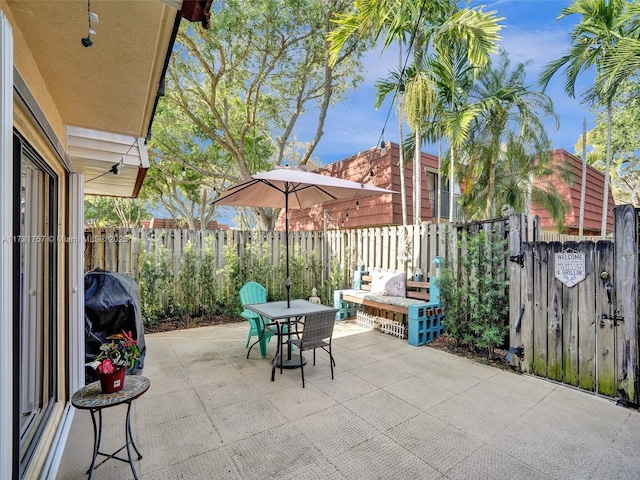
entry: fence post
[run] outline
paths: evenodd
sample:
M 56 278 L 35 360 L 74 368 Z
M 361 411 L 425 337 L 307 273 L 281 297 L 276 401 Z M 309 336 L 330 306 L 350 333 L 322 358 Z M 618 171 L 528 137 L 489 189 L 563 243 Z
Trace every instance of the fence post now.
M 522 310 L 524 307 L 522 300 L 521 283 L 522 268 L 518 262 L 509 261 L 509 303 L 510 347 L 519 347 L 522 343 L 520 330 L 522 317 Z M 516 256 L 521 253 L 522 239 L 521 235 L 522 229 L 522 215 L 513 213 L 509 217 L 509 228 L 508 245 L 510 257 Z M 512 365 L 519 366 L 519 358 L 513 354 L 510 356 Z

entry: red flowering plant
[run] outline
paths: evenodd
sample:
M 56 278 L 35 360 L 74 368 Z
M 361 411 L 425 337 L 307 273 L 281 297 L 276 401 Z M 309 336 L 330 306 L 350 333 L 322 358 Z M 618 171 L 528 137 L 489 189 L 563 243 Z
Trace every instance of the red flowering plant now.
M 107 337 L 108 342 L 102 343 L 100 347 L 100 353 L 90 365 L 99 372 L 105 374 L 114 373 L 117 367 L 128 367 L 132 372 L 135 368 L 137 359 L 140 357 L 140 351 L 136 341 L 132 336 L 132 331 L 115 334 Z

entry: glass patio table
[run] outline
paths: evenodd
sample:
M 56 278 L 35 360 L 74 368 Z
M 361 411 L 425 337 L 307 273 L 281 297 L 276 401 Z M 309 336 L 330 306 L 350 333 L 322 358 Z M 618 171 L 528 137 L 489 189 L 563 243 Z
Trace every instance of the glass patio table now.
M 313 313 L 323 311 L 331 311 L 338 312 L 336 308 L 311 302 L 307 300 L 300 299 L 290 300 L 290 306 L 287 308 L 287 301 L 279 301 L 245 305 L 246 308 L 259 314 L 265 323 L 265 319 L 277 324 L 278 350 L 274 359 L 274 366 L 285 368 L 299 368 L 301 364 L 300 354 L 292 354 L 291 348 L 291 344 L 287 342 L 287 355 L 284 359 L 281 344 L 281 338 L 286 337 L 291 338 L 291 326 L 307 315 Z M 272 381 L 275 379 L 272 371 Z M 305 363 L 304 356 L 301 363 Z M 283 328 L 287 326 L 286 332 Z

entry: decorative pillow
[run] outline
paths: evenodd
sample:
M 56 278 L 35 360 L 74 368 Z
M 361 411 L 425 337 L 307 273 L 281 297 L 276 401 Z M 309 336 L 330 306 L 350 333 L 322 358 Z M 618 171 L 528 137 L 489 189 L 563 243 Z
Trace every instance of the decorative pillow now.
M 373 294 L 406 297 L 406 272 L 372 272 L 371 288 L 370 293 Z

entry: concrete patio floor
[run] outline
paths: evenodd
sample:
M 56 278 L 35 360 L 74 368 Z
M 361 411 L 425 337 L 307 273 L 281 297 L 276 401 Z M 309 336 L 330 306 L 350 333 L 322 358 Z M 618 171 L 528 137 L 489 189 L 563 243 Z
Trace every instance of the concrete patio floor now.
M 315 368 L 310 361 L 305 369 L 306 389 L 302 388 L 299 370 L 286 370 L 270 382 L 270 360 L 275 350 L 275 342 L 268 343 L 269 357 L 262 360 L 256 347 L 247 361 L 245 345 L 248 324 L 240 323 L 146 335 L 147 355 L 143 374 L 152 381 L 149 391 L 133 403 L 131 420 L 134 439 L 144 457 L 135 464 L 140 479 L 442 479 L 640 479 L 640 412 L 618 406 L 611 401 L 561 385 L 479 364 L 426 346 L 413 348 L 405 341 L 346 322 L 337 323 L 333 345 L 337 368 L 332 381 L 326 353 L 319 351 Z M 57 478 L 62 480 L 85 479 L 92 451 L 92 430 L 89 412 L 76 410 Z M 125 407 L 114 407 L 104 411 L 103 451 L 111 451 L 123 445 Z M 93 479 L 132 479 L 130 465 L 111 459 L 94 471 Z

